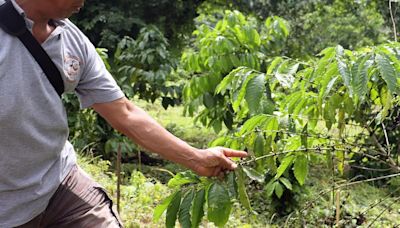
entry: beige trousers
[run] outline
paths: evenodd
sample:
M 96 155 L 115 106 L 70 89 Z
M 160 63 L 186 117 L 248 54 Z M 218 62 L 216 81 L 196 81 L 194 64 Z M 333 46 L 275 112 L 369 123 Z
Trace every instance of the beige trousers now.
M 77 166 L 75 166 L 63 181 L 51 199 L 45 211 L 29 222 L 17 228 L 116 228 L 123 227 L 118 214 L 112 204 L 111 200 L 103 188 L 97 183 L 92 180 L 82 169 Z

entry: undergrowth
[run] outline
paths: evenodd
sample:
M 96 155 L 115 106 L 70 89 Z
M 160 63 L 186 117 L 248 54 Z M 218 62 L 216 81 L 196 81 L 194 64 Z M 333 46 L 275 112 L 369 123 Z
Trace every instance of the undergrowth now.
M 336 211 L 340 211 L 339 222 L 339 227 L 400 227 L 400 178 L 391 180 L 385 185 L 380 182 L 363 183 L 340 189 L 339 197 L 331 192 L 333 182 L 331 174 L 326 166 L 322 164 L 310 167 L 310 175 L 304 188 L 298 190 L 292 197 L 292 204 L 277 207 L 277 202 L 267 197 L 261 187 L 250 181 L 247 186 L 254 212 L 250 212 L 240 206 L 238 202 L 234 203 L 233 212 L 226 227 L 336 227 Z M 163 218 L 156 223 L 152 220 L 154 208 L 167 196 L 173 192 L 167 187 L 166 183 L 173 173 L 181 172 L 183 168 L 168 162 L 162 167 L 157 166 L 139 165 L 134 160 L 129 167 L 131 175 L 125 176 L 121 190 L 121 197 L 120 214 L 126 227 L 165 227 Z M 182 108 L 176 107 L 163 110 L 159 104 L 149 104 L 138 101 L 137 103 L 147 111 L 169 130 L 193 145 L 203 147 L 216 136 L 213 132 L 193 124 L 191 118 L 182 117 Z M 80 166 L 108 190 L 110 195 L 116 204 L 117 179 L 115 174 L 111 171 L 113 166 L 110 161 L 103 160 L 99 157 L 92 157 L 87 154 L 78 156 Z M 203 220 L 202 227 L 216 227 L 211 223 Z M 345 183 L 346 179 L 335 178 L 335 183 Z

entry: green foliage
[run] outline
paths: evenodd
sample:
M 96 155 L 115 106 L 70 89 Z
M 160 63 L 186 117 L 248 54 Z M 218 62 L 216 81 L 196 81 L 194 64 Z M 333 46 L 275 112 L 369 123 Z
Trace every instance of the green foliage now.
M 178 212 L 179 216 L 179 222 L 182 227 L 199 227 L 201 221 L 206 211 L 208 221 L 213 222 L 216 226 L 221 227 L 225 225 L 228 221 L 233 205 L 231 197 L 236 197 L 239 188 L 239 195 L 243 194 L 247 195 L 244 185 L 244 182 L 239 181 L 239 186 L 236 185 L 236 179 L 234 173 L 228 174 L 224 181 L 211 181 L 205 178 L 197 179 L 193 173 L 187 171 L 176 175 L 169 181 L 168 186 L 176 189 L 175 193 L 171 195 L 158 206 L 154 212 L 154 218 L 158 219 L 167 207 L 170 208 L 174 208 L 170 214 L 167 213 L 167 226 L 172 225 L 172 221 L 174 218 L 175 208 L 179 208 Z M 243 175 L 240 180 L 244 181 Z M 184 196 L 182 200 L 180 194 Z M 244 196 L 240 196 L 241 201 Z
M 183 97 L 186 102 L 186 112 L 190 115 L 194 115 L 201 103 L 207 107 L 195 117 L 204 125 L 212 127 L 218 132 L 221 128 L 222 123 L 231 130 L 237 109 L 244 110 L 237 115 L 239 120 L 247 117 L 247 113 L 257 114 L 266 109 L 271 109 L 273 105 L 270 100 L 261 95 L 265 93 L 267 82 L 266 75 L 259 72 L 263 67 L 266 56 L 272 52 L 279 52 L 279 47 L 274 47 L 271 43 L 286 39 L 288 34 L 285 22 L 281 19 L 276 17 L 267 19 L 264 25 L 258 24 L 253 18 L 247 18 L 238 11 L 226 11 L 223 19 L 218 21 L 213 27 L 203 24 L 194 33 L 196 37 L 195 48 L 187 50 L 182 56 L 182 65 L 193 77 L 183 90 Z
M 232 205 L 227 189 L 222 185 L 217 182 L 214 182 L 208 189 L 207 196 L 208 216 L 208 220 L 214 223 L 216 226 L 221 227 L 225 225 L 229 218 L 229 216 L 231 212 Z
M 140 99 L 153 102 L 158 98 L 162 97 L 162 103 L 164 107 L 173 106 L 180 103 L 181 91 L 181 86 L 173 82 L 178 80 L 173 78 L 172 72 L 176 65 L 168 50 L 168 43 L 161 31 L 154 26 L 148 26 L 141 29 L 139 36 L 136 40 L 126 37 L 119 42 L 114 58 L 115 70 L 114 74 L 117 78 L 125 93 L 130 97 L 138 95 Z
M 201 189 L 195 193 L 195 197 L 193 201 L 192 212 L 192 228 L 197 227 L 199 227 L 201 221 L 203 216 L 204 216 L 204 206 L 206 193 L 204 188 Z
M 257 155 L 250 162 L 254 161 L 256 170 L 246 166 L 237 174 L 238 198 L 245 208 L 252 209 L 244 187 L 243 173 L 253 180 L 264 185 L 265 195 L 280 201 L 288 200 L 286 195 L 307 183 L 310 163 L 323 159 L 339 174 L 343 176 L 345 167 L 352 164 L 355 152 L 365 159 L 370 158 L 363 153 L 365 149 L 377 151 L 385 141 L 369 144 L 370 136 L 379 132 L 370 128 L 379 129 L 382 122 L 390 121 L 389 117 L 396 114 L 393 105 L 399 101 L 397 95 L 400 82 L 398 73 L 400 68 L 398 56 L 400 46 L 396 43 L 389 43 L 374 48 L 351 51 L 340 46 L 325 49 L 319 54 L 319 58 L 308 62 L 301 62 L 288 58 L 276 57 L 265 61 L 267 65 L 264 73 L 257 69 L 252 69 L 248 66 L 240 66 L 229 73 L 215 86 L 213 91 L 197 89 L 197 96 L 201 97 L 202 93 L 221 95 L 230 106 L 233 119 L 231 129 L 213 143 L 212 146 L 225 146 L 238 149 L 252 148 L 251 155 Z M 352 141 L 345 136 L 347 126 L 358 125 L 360 129 L 353 133 L 357 139 L 357 145 L 353 146 Z M 224 224 L 224 220 L 216 220 L 216 218 L 225 218 L 229 215 L 211 213 L 208 208 L 208 219 L 218 225 Z M 210 186 L 227 196 L 229 191 L 217 182 L 213 182 Z M 255 78 L 262 78 L 262 86 L 250 83 Z M 263 108 L 263 100 L 272 104 L 272 109 Z M 392 161 L 398 156 L 393 150 L 397 146 L 392 144 Z M 211 123 L 220 117 L 208 115 Z M 394 172 L 398 169 L 388 163 L 386 167 L 391 167 Z M 210 110 L 208 106 L 200 115 Z M 336 163 L 331 163 L 334 155 Z M 224 202 L 228 200 L 219 195 Z M 230 210 L 228 206 L 223 211 Z M 262 94 L 256 91 L 263 90 Z
M 246 191 L 245 178 L 242 170 L 240 168 L 237 172 L 236 170 L 237 178 L 237 184 L 238 188 L 237 188 L 239 199 L 241 203 L 246 209 L 251 210 L 251 206 L 250 201 L 248 195 Z
M 385 42 L 388 38 L 389 30 L 391 30 L 391 23 L 389 14 L 387 1 L 366 0 L 354 1 L 328 0 L 299 1 L 289 0 L 275 1 L 273 0 L 252 0 L 248 1 L 230 1 L 237 8 L 247 12 L 256 14 L 262 18 L 266 18 L 275 15 L 286 19 L 290 25 L 292 32 L 285 51 L 287 55 L 299 57 L 310 56 L 321 51 L 326 47 L 339 44 L 349 49 L 356 49 L 365 46 L 376 45 Z M 397 3 L 393 3 L 394 8 Z M 398 21 L 398 16 L 394 18 Z
M 216 132 L 227 129 L 211 144 L 249 150 L 250 159 L 241 163 L 241 169 L 234 174 L 229 174 L 224 181 L 199 178 L 189 172 L 177 174 L 168 184 L 177 190 L 157 208 L 153 218 L 158 221 L 166 210 L 166 227 L 174 227 L 177 219 L 182 227 L 198 227 L 204 217 L 219 227 L 227 223 L 234 202 L 240 202 L 250 213 L 260 204 L 251 197 L 261 193 L 264 199 L 283 205 L 309 183 L 312 165 L 324 161 L 333 174 L 348 175 L 347 167 L 354 165 L 369 166 L 397 172 L 399 124 L 399 90 L 400 54 L 398 42 L 364 48 L 359 47 L 379 43 L 386 38 L 387 30 L 381 30 L 384 21 L 377 11 L 375 1 L 318 1 L 235 1 L 228 6 L 252 3 L 260 10 L 256 13 L 266 20 L 261 22 L 258 18 L 235 11 L 212 10 L 212 15 L 205 15 L 205 10 L 196 20 L 197 28 L 193 42 L 182 54 L 181 65 L 183 69 L 175 70 L 177 64 L 173 59 L 166 36 L 155 26 L 145 26 L 149 21 L 130 17 L 132 11 L 129 7 L 121 14 L 110 11 L 110 18 L 95 17 L 85 22 L 88 29 L 95 29 L 94 25 L 106 21 L 122 32 L 103 30 L 102 44 L 115 43 L 122 34 L 130 35 L 134 33 L 135 39 L 125 38 L 119 43 L 113 59 L 109 60 L 104 49 L 99 51 L 107 66 L 116 76 L 124 91 L 130 97 L 137 95 L 142 99 L 154 102 L 160 97 L 165 108 L 179 103 L 182 95 L 186 103 L 185 112 Z M 122 139 L 91 111 L 85 111 L 71 118 L 73 142 L 83 149 L 94 143 L 110 154 L 120 148 L 124 154 L 135 150 L 135 146 Z M 78 110 L 78 104 L 66 97 L 67 110 Z M 182 92 L 179 81 L 186 72 L 190 79 Z M 307 56 L 307 60 L 300 61 L 283 55 L 296 56 Z M 224 7 L 223 0 L 215 3 L 206 2 L 203 6 L 217 4 Z M 90 131 L 85 138 L 81 137 L 85 131 Z M 311 57 L 314 52 L 321 51 L 316 57 Z M 170 129 L 177 130 L 176 125 L 171 124 Z M 322 49 L 330 44 L 337 47 Z M 125 19 L 125 26 L 117 26 Z M 289 206 L 280 215 L 290 211 Z M 162 0 L 159 5 L 170 4 Z M 150 1 L 141 5 L 157 3 Z M 102 11 L 108 2 L 98 6 L 103 7 Z M 379 174 L 368 172 L 373 176 Z M 248 185 L 252 191 L 246 190 Z
M 327 170 L 320 167 L 313 167 L 310 171 L 310 182 L 315 184 L 306 187 L 302 194 L 300 208 L 304 210 L 299 218 L 295 213 L 290 218 L 273 216 L 274 212 L 269 209 L 272 203 L 268 199 L 265 203 L 261 201 L 256 189 L 251 189 L 248 193 L 251 198 L 258 198 L 253 203 L 253 210 L 257 210 L 258 215 L 254 217 L 247 210 L 243 210 L 235 204 L 230 218 L 225 227 L 246 227 L 250 226 L 257 227 L 282 226 L 287 225 L 297 227 L 305 224 L 309 226 L 329 227 L 334 218 L 334 208 L 332 208 L 332 203 L 331 194 L 321 195 L 321 190 L 330 189 L 329 179 L 331 174 Z M 398 186 L 398 178 L 393 178 L 391 184 L 393 188 L 391 192 L 377 186 L 373 186 L 366 184 L 357 185 L 342 192 L 341 204 L 343 216 L 341 218 L 341 224 L 354 225 L 356 221 L 363 217 L 368 219 L 361 224 L 362 227 L 367 225 L 380 214 L 383 213 L 373 225 L 391 226 L 397 223 L 400 217 L 396 211 L 400 210 L 400 205 L 396 204 L 392 204 L 396 199 L 399 193 L 394 191 Z M 121 209 L 120 214 L 126 227 L 165 227 L 164 221 L 152 222 L 151 215 L 156 205 L 162 204 L 162 199 L 171 194 L 171 199 L 174 195 L 171 190 L 165 185 L 161 184 L 153 179 L 146 177 L 141 172 L 134 172 L 129 180 L 121 186 Z M 106 188 L 115 202 L 116 192 L 116 178 L 114 174 L 110 172 L 110 162 L 96 158 L 92 158 L 79 156 L 79 164 L 87 173 Z M 192 214 L 206 206 L 205 199 L 205 189 L 201 188 L 198 192 L 200 196 L 198 205 L 202 205 L 203 207 L 195 206 L 196 199 L 193 201 Z M 213 226 L 203 220 L 202 226 Z M 246 189 L 252 186 L 245 180 Z M 192 217 L 192 227 L 198 227 L 193 224 L 195 220 Z M 306 207 L 312 201 L 314 206 Z M 382 202 L 371 208 L 370 207 L 378 202 Z
M 117 43 L 125 36 L 136 37 L 141 29 L 147 25 L 156 25 L 175 46 L 172 47 L 177 48 L 184 43 L 182 39 L 186 34 L 190 33 L 193 27 L 193 19 L 196 15 L 196 8 L 201 1 L 195 0 L 180 0 L 176 1 L 160 0 L 140 0 L 132 2 L 130 1 L 107 1 L 94 0 L 87 3 L 80 13 L 71 18 L 89 37 L 92 42 L 97 46 L 102 46 L 114 52 Z
M 169 205 L 168 206 L 166 214 L 166 227 L 169 228 L 174 227 L 177 217 L 178 212 L 180 207 L 181 201 L 181 191 L 177 191 L 179 192 L 176 192 Z

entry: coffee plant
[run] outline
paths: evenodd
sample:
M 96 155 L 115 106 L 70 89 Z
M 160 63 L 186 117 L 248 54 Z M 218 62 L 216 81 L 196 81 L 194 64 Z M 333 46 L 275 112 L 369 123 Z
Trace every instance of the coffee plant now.
M 204 215 L 217 226 L 223 226 L 228 220 L 234 201 L 239 201 L 247 210 L 252 210 L 251 201 L 247 194 L 246 185 L 248 178 L 262 185 L 265 196 L 280 199 L 284 194 L 307 184 L 307 177 L 312 163 L 325 163 L 327 169 L 340 176 L 345 174 L 346 167 L 365 167 L 377 166 L 386 172 L 377 174 L 400 173 L 399 158 L 400 148 L 397 144 L 399 119 L 400 65 L 400 45 L 394 42 L 366 48 L 356 51 L 347 50 L 340 46 L 326 48 L 314 58 L 305 62 L 283 56 L 270 56 L 268 51 L 272 44 L 287 37 L 288 31 L 284 20 L 276 17 L 270 18 L 260 28 L 257 23 L 235 11 L 226 13 L 225 17 L 213 27 L 201 26 L 195 33 L 197 39 L 193 48 L 185 52 L 182 57 L 183 67 L 194 76 L 184 90 L 183 94 L 186 104 L 186 110 L 189 115 L 195 115 L 198 121 L 222 134 L 209 146 L 222 146 L 248 151 L 250 155 L 249 160 L 239 161 L 239 170 L 227 174 L 224 180 L 214 180 L 198 177 L 190 172 L 178 173 L 168 184 L 177 190 L 157 207 L 153 216 L 157 221 L 166 210 L 166 227 L 174 227 L 177 218 L 182 227 L 198 227 Z M 221 132 L 223 123 L 228 130 Z M 279 47 L 272 45 L 274 49 Z

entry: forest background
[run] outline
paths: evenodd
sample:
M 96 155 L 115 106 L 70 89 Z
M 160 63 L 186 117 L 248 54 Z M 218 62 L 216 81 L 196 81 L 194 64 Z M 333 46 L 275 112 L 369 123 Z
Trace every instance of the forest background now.
M 400 113 L 399 109 L 400 75 L 399 16 L 400 2 L 396 0 L 225 0 L 204 1 L 194 0 L 167 0 L 107 1 L 92 0 L 72 19 L 98 48 L 99 53 L 128 98 L 144 108 L 170 131 L 196 147 L 223 146 L 249 151 L 249 159 L 238 161 L 239 169 L 219 179 L 201 178 L 179 166 L 167 162 L 137 146 L 113 130 L 91 110 L 81 110 L 74 95 L 63 96 L 69 114 L 70 138 L 80 155 L 80 164 L 108 189 L 118 206 L 126 227 L 199 227 L 227 226 L 232 227 L 360 227 L 396 227 L 400 225 L 400 152 L 399 137 Z

